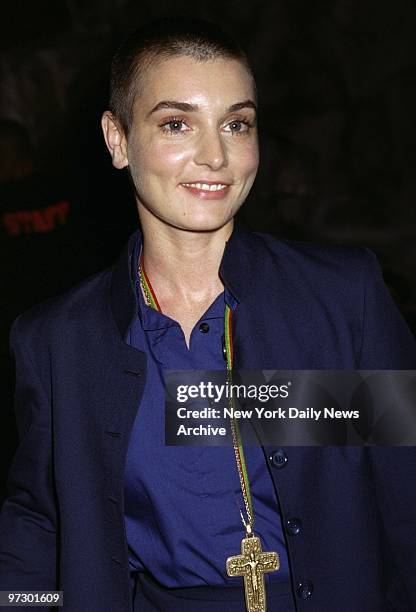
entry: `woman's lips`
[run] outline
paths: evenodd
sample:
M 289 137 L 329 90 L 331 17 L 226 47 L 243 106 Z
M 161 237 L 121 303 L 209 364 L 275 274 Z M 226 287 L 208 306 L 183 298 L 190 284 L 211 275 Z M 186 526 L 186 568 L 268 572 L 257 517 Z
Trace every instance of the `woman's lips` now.
M 230 185 L 222 183 L 204 182 L 193 182 L 191 183 L 181 183 L 181 186 L 185 188 L 189 192 L 193 195 L 202 199 L 207 200 L 215 200 L 224 198 L 227 194 L 229 190 Z

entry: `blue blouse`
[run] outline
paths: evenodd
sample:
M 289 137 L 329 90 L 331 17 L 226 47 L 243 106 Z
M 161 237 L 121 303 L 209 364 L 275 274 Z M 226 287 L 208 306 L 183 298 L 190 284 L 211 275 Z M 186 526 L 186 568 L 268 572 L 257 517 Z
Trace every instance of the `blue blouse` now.
M 138 316 L 129 330 L 127 342 L 147 355 L 147 375 L 144 395 L 134 423 L 129 443 L 125 472 L 125 522 L 131 571 L 146 571 L 161 584 L 167 587 L 236 584 L 237 579 L 228 577 L 225 568 L 226 558 L 240 553 L 241 541 L 245 534 L 238 508 L 244 508 L 233 448 L 214 446 L 199 447 L 165 446 L 164 397 L 163 370 L 225 370 L 222 348 L 223 325 L 225 301 L 234 309 L 239 306 L 227 289 L 214 301 L 192 330 L 188 350 L 182 329 L 177 322 L 147 306 L 143 298 L 139 282 L 135 279 L 139 308 Z M 279 552 L 281 567 L 279 571 L 264 575 L 266 580 L 288 581 L 289 569 L 277 500 L 261 447 L 246 447 L 245 452 L 255 515 L 255 532 L 261 539 L 263 550 Z M 137 264 L 138 252 L 132 260 Z

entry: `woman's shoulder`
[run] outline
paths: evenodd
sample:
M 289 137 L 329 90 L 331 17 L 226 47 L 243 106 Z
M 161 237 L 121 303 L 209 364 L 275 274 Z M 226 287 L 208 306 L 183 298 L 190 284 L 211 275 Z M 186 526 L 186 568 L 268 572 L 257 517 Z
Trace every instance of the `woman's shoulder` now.
M 33 336 L 45 339 L 55 332 L 65 334 L 75 324 L 84 321 L 88 327 L 88 321 L 94 319 L 107 309 L 107 305 L 110 288 L 112 269 L 108 269 L 98 272 L 80 282 L 64 293 L 51 297 L 44 301 L 33 306 L 17 316 L 13 324 L 11 335 L 19 333 L 26 337 Z
M 347 282 L 351 285 L 356 285 L 357 281 L 363 281 L 365 277 L 380 273 L 380 268 L 376 255 L 369 248 L 362 246 L 350 246 L 327 244 L 278 238 L 266 233 L 255 233 L 256 237 L 262 242 L 264 246 L 272 255 L 275 264 L 288 275 L 308 275 L 308 278 L 320 284 L 325 283 L 338 284 Z
M 369 252 L 375 257 L 374 253 L 368 248 L 364 246 L 342 245 L 321 243 L 288 239 L 277 237 L 267 233 L 259 232 L 254 232 L 254 235 L 258 237 L 268 248 L 277 254 L 297 257 L 317 261 L 322 260 L 328 261 L 332 260 L 342 262 L 344 261 L 352 264 L 368 257 Z

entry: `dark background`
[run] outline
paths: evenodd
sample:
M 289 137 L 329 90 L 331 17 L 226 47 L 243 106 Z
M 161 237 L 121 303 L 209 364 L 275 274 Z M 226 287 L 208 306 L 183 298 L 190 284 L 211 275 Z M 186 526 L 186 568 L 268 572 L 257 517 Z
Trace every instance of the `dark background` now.
M 257 79 L 260 102 L 261 169 L 247 204 L 242 208 L 241 217 L 251 228 L 287 238 L 319 242 L 370 246 L 379 257 L 389 289 L 411 327 L 416 330 L 415 229 L 415 123 L 413 119 L 416 97 L 415 3 L 411 0 L 299 0 L 261 1 L 159 2 L 120 0 L 39 0 L 35 3 L 16 0 L 3 6 L 0 27 L 0 204 L 1 292 L 0 296 L 1 418 L 0 503 L 5 490 L 6 473 L 17 442 L 11 397 L 12 373 L 8 355 L 7 340 L 11 322 L 22 310 L 65 289 L 99 269 L 111 264 L 137 224 L 134 204 L 125 173 L 113 171 L 101 135 L 99 120 L 106 106 L 109 60 L 120 40 L 147 19 L 164 15 L 202 16 L 220 24 L 239 40 L 249 55 Z

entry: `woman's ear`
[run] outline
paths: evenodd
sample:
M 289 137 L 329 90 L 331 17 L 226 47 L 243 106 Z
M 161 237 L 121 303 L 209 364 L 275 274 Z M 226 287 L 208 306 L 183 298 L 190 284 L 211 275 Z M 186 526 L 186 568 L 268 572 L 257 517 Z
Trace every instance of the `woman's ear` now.
M 108 149 L 112 158 L 112 163 L 115 168 L 120 169 L 128 166 L 127 147 L 127 141 L 124 132 L 115 118 L 110 111 L 104 111 L 101 122 L 104 138 Z

